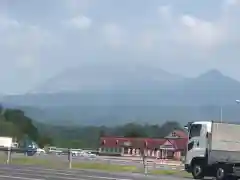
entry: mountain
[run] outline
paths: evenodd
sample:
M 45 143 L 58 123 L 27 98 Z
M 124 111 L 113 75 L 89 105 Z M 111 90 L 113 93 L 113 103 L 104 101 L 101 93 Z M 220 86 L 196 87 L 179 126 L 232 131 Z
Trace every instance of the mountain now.
M 98 68 L 93 68 L 90 72 L 89 68 L 75 68 L 64 72 L 35 89 L 35 93 L 29 93 L 24 95 L 6 96 L 1 99 L 3 105 L 18 107 L 26 111 L 27 115 L 41 122 L 47 122 L 55 124 L 108 125 L 113 125 L 126 123 L 134 121 L 141 123 L 161 123 L 167 120 L 178 121 L 184 123 L 195 120 L 202 120 L 219 119 L 220 113 L 220 106 L 223 106 L 223 118 L 230 121 L 239 121 L 240 114 L 239 107 L 234 101 L 240 97 L 240 83 L 233 79 L 224 75 L 217 70 L 211 70 L 195 78 L 186 78 L 172 74 L 157 68 L 139 66 L 133 70 L 121 68 L 123 72 L 119 70 L 114 71 L 110 69 L 102 74 L 100 72 L 94 73 Z M 82 76 L 78 76 L 81 71 Z
M 240 84 L 238 81 L 231 78 L 222 74 L 222 73 L 217 70 L 211 70 L 196 78 L 190 79 L 186 81 L 182 85 L 182 89 L 183 93 L 182 97 L 186 99 L 189 99 L 191 105 L 197 104 L 196 105 L 202 104 L 209 105 L 232 105 L 235 100 L 240 96 L 239 91 L 240 93 Z
M 102 91 L 106 92 L 123 91 L 135 91 L 141 89 L 141 91 L 144 91 L 161 88 L 161 84 L 162 85 L 166 86 L 176 82 L 185 79 L 179 75 L 172 74 L 149 64 L 150 65 L 143 65 L 140 63 L 134 64 L 130 62 L 126 63 L 122 62 L 111 64 L 113 63 L 93 63 L 95 64 L 89 63 L 83 64 L 79 67 L 71 68 L 66 70 L 42 84 L 29 93 L 45 93 L 68 92 L 96 92 Z

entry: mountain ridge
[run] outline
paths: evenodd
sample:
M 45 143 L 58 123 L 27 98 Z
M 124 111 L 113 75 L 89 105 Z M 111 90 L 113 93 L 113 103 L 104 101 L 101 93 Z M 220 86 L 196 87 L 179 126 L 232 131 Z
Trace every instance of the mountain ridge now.
M 144 89 L 147 85 L 151 86 L 155 86 L 159 83 L 170 84 L 182 80 L 186 77 L 181 76 L 177 74 L 170 73 L 160 68 L 143 65 L 140 64 L 136 65 L 131 64 L 125 67 L 124 64 L 119 63 L 113 66 L 116 68 L 107 67 L 111 65 L 106 64 L 99 66 L 92 64 L 68 69 L 53 77 L 48 80 L 31 91 L 29 93 L 42 93 L 51 92 L 55 93 L 60 91 L 62 92 L 97 91 L 106 91 L 127 90 L 131 90 Z
M 237 121 L 240 116 L 239 109 L 235 104 L 235 100 L 239 99 L 240 83 L 236 80 L 224 75 L 219 70 L 210 70 L 194 78 L 189 78 L 181 77 L 165 83 L 164 81 L 153 81 L 150 78 L 150 83 L 143 81 L 135 87 L 136 83 L 126 83 L 126 88 L 110 88 L 85 90 L 60 91 L 55 93 L 30 93 L 23 95 L 1 97 L 1 101 L 4 105 L 13 106 L 24 109 L 31 117 L 42 122 L 63 123 L 67 124 L 67 120 L 77 124 L 88 125 L 100 124 L 103 125 L 112 125 L 120 123 L 127 123 L 133 121 L 155 123 L 168 120 L 179 121 L 184 122 L 194 120 L 203 120 L 218 119 L 220 106 L 225 107 L 224 116 L 231 121 Z M 132 84 L 131 88 L 127 89 L 127 84 Z M 140 89 L 145 86 L 147 87 Z

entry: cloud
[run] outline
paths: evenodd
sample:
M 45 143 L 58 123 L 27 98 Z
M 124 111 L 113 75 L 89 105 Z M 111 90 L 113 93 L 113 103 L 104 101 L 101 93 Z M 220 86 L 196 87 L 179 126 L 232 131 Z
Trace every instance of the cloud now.
M 212 20 L 208 20 L 199 18 L 192 14 L 187 14 L 183 13 L 181 14 L 173 13 L 174 9 L 172 6 L 168 5 L 160 6 L 157 10 L 160 16 L 160 20 L 164 23 L 164 29 L 166 30 L 168 37 L 174 37 L 176 42 L 182 44 L 208 49 L 211 48 L 216 48 L 222 45 L 228 41 L 233 40 L 232 33 L 233 25 L 239 22 L 231 22 L 231 19 L 235 18 L 235 14 L 231 14 L 234 8 L 238 6 L 239 0 L 227 0 L 222 3 L 222 7 L 220 15 L 216 19 Z M 237 37 L 236 33 L 234 37 Z
M 20 26 L 19 22 L 13 19 L 10 19 L 3 16 L 1 17 L 0 15 L 0 28 L 1 30 L 5 30 L 9 28 L 16 28 L 20 27 Z
M 70 14 L 75 15 L 80 13 L 88 9 L 91 5 L 92 4 L 94 3 L 94 0 L 63 0 L 63 3 L 67 10 Z
M 0 59 L 2 65 L 6 67 L 11 67 L 11 70 L 17 70 L 16 69 L 25 71 L 26 70 L 33 72 L 31 73 L 36 73 L 41 70 L 40 64 L 45 60 L 41 59 L 42 55 L 47 50 L 52 49 L 55 44 L 60 42 L 55 40 L 52 35 L 49 31 L 38 26 L 25 23 L 2 15 L 0 18 L 0 52 L 3 58 Z
M 230 5 L 231 6 L 235 6 L 239 4 L 240 3 L 239 0 L 227 0 L 223 1 L 222 5 L 223 3 L 223 9 L 228 9 Z
M 86 29 L 90 28 L 91 24 L 92 24 L 92 20 L 89 18 L 85 16 L 80 16 L 82 15 L 74 17 L 68 21 L 67 21 L 63 23 L 66 24 L 68 26 L 73 27 L 79 29 Z
M 188 42 L 188 43 L 202 47 L 208 48 L 217 46 L 223 42 L 225 38 L 225 29 L 221 25 L 216 22 L 213 22 L 202 20 L 190 15 L 182 15 L 180 19 L 180 22 L 183 28 L 182 30 L 182 34 L 184 38 L 183 40 Z
M 171 11 L 172 7 L 169 5 L 162 5 L 164 6 L 159 6 L 157 10 L 161 18 L 164 18 L 165 20 L 172 16 L 172 12 Z
M 122 46 L 125 42 L 126 38 L 125 40 L 126 33 L 123 28 L 119 25 L 115 23 L 105 23 L 102 28 L 102 32 L 104 36 L 102 37 L 104 37 L 107 44 L 111 46 L 110 47 L 114 48 L 118 48 Z
M 19 77 L 20 82 L 22 83 L 21 87 L 17 88 L 20 92 L 22 87 L 23 89 L 28 88 L 39 81 L 40 76 L 44 76 L 44 74 L 41 74 L 43 70 L 41 64 L 44 63 L 45 59 L 41 59 L 48 49 L 53 49 L 56 43 L 52 35 L 49 31 L 38 26 L 19 21 L 10 17 L 6 15 L 0 15 L 0 51 L 1 57 L 0 61 L 1 65 L 1 73 L 0 82 L 17 83 L 16 81 Z M 10 85 L 3 88 L 3 92 L 9 86 L 13 87 L 15 85 Z M 14 89 L 15 88 L 11 88 L 13 93 Z M 9 91 L 9 89 L 6 90 Z
M 180 73 L 191 71 L 195 73 L 199 71 L 195 70 L 212 66 L 219 66 L 220 62 L 224 62 L 229 61 L 229 57 L 237 60 L 231 61 L 236 63 L 240 55 L 237 49 L 240 43 L 240 36 L 239 32 L 240 26 L 240 5 L 239 0 L 212 1 L 206 0 L 192 4 L 190 0 L 185 3 L 180 3 L 176 0 L 166 2 L 170 4 L 159 4 L 162 2 L 154 0 L 146 4 L 143 0 L 137 0 L 129 1 L 126 7 L 125 1 L 120 1 L 116 4 L 111 1 L 83 0 L 53 0 L 40 3 L 33 1 L 26 3 L 14 3 L 1 6 L 0 21 L 0 52 L 2 57 L 0 60 L 7 68 L 0 69 L 0 84 L 3 80 L 3 75 L 12 76 L 19 72 L 18 81 L 28 81 L 37 82 L 36 73 L 43 82 L 45 77 L 53 75 L 66 68 L 66 66 L 76 66 L 83 63 L 101 61 L 122 61 L 123 59 L 127 62 L 141 62 Z M 25 76 L 19 75 L 24 72 L 30 72 Z M 13 84 L 17 81 L 9 80 Z M 191 70 L 185 70 L 190 67 L 191 65 Z M 228 65 L 221 65 L 225 67 Z
M 12 63 L 16 66 L 24 67 L 28 67 L 30 68 L 34 65 L 36 60 L 37 60 L 37 54 L 41 52 L 41 48 L 45 48 L 50 46 L 50 41 L 49 40 L 50 34 L 42 29 L 36 26 L 29 25 L 23 24 L 15 20 L 5 17 L 1 17 L 0 26 L 1 27 L 3 27 L 0 32 L 1 40 L 0 47 L 1 45 L 1 50 L 2 52 L 6 50 L 6 51 L 11 52 L 9 60 L 12 60 Z
M 142 34 L 140 38 L 139 43 L 136 43 L 140 45 L 140 48 L 142 48 L 146 50 L 151 50 L 153 47 L 155 42 L 155 38 L 153 32 L 149 31 L 150 32 L 146 32 Z

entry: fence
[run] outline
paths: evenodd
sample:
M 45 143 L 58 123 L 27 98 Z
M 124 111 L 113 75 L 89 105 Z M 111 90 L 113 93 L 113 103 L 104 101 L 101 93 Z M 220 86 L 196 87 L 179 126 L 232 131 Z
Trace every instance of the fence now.
M 90 153 L 86 156 L 78 155 L 70 149 L 65 149 L 67 150 L 60 152 L 62 153 L 48 154 L 38 155 L 36 149 L 6 148 L 0 148 L 0 162 L 6 164 L 31 165 L 35 165 L 44 166 L 50 168 L 59 168 L 63 169 L 70 168 L 99 169 L 104 170 L 104 168 L 116 168 L 123 167 L 127 170 L 131 170 L 139 172 L 144 170 L 145 173 L 148 173 L 148 170 L 169 169 L 173 169 L 181 171 L 183 166 L 178 165 L 170 164 L 172 165 L 164 164 L 161 160 L 155 161 L 148 159 L 144 165 L 140 156 L 139 159 L 129 159 L 131 158 L 126 159 L 119 157 L 120 158 L 114 157 L 104 157 L 95 155 Z

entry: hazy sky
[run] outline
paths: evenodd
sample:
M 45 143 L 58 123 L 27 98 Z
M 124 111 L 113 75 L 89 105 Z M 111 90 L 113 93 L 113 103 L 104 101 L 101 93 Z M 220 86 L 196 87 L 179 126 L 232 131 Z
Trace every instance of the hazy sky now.
M 73 67 L 88 62 L 113 62 L 121 61 L 127 64 L 140 62 L 187 76 L 195 76 L 211 68 L 216 68 L 228 75 L 240 80 L 240 1 L 236 0 L 131 0 L 0 0 L 0 50 L 1 60 L 0 81 L 1 93 L 21 93 L 33 88 L 38 84 L 69 67 Z

